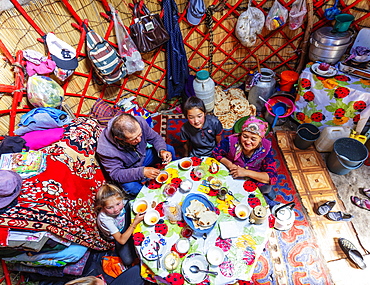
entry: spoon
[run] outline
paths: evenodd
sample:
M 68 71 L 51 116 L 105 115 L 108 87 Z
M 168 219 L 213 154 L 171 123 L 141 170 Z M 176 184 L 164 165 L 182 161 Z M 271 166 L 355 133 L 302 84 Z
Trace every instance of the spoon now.
M 268 101 L 263 98 L 264 97 L 259 96 L 260 101 L 261 100 L 267 104 L 272 108 L 273 107 Z
M 203 252 L 205 252 L 205 242 L 206 244 L 205 240 L 207 239 L 207 233 L 203 233 L 202 237 L 204 241 L 203 246 Z
M 157 269 L 158 271 L 160 266 L 159 255 L 159 249 L 160 247 L 158 242 L 157 241 L 153 242 L 155 243 L 154 250 L 156 251 L 157 257 Z
M 210 274 L 214 275 L 218 275 L 218 272 L 211 271 L 205 270 L 198 269 L 200 268 L 196 265 L 192 265 L 189 269 L 192 273 L 197 273 L 201 272 Z

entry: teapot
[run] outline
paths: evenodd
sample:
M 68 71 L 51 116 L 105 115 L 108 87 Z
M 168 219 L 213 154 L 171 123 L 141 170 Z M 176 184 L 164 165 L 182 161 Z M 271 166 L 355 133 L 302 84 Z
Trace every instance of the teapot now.
M 285 204 L 281 204 L 275 205 L 272 209 L 272 213 L 275 217 L 275 222 L 274 226 L 276 230 L 284 231 L 288 230 L 293 226 L 295 218 L 295 214 L 293 209 L 296 203 L 292 202 L 291 203 Z
M 250 223 L 258 225 L 263 224 L 263 223 L 267 217 L 267 207 L 261 206 L 260 205 L 255 207 L 254 207 L 250 214 L 250 215 L 249 219 Z

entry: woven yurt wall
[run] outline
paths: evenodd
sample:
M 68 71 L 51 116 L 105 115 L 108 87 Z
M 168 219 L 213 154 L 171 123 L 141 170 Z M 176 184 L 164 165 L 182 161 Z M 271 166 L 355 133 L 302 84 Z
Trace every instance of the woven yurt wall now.
M 108 85 L 100 85 L 92 79 L 92 68 L 85 56 L 85 50 L 80 31 L 70 24 L 78 25 L 80 20 L 88 19 L 88 25 L 115 45 L 116 40 L 112 23 L 104 16 L 103 1 L 93 0 L 68 0 L 67 5 L 60 0 L 34 0 L 18 9 L 14 8 L 0 12 L 0 38 L 13 58 L 19 50 L 31 49 L 46 54 L 43 43 L 39 40 L 44 33 L 53 32 L 58 37 L 81 51 L 79 58 L 79 66 L 67 82 L 61 82 L 51 75 L 65 90 L 65 102 L 77 116 L 86 116 L 97 98 L 103 98 L 106 102 L 114 104 L 124 98 L 135 96 L 138 104 L 152 112 L 156 112 L 169 106 L 166 100 L 166 68 L 164 48 L 142 55 L 146 68 L 141 72 L 130 75 L 118 84 Z M 211 69 L 212 78 L 225 88 L 242 83 L 250 70 L 256 70 L 258 58 L 262 67 L 270 68 L 278 72 L 286 69 L 297 70 L 305 31 L 307 27 L 307 19 L 301 28 L 291 31 L 287 24 L 271 32 L 264 27 L 262 33 L 258 35 L 256 44 L 250 48 L 244 47 L 235 36 L 234 28 L 239 16 L 248 6 L 248 0 L 231 0 L 221 3 L 217 0 L 205 0 L 206 8 L 213 4 L 217 9 L 212 15 L 213 22 L 210 27 L 213 32 L 213 42 L 210 46 L 210 29 L 206 26 L 205 16 L 198 26 L 191 26 L 186 19 L 188 1 L 177 1 L 179 20 L 191 74 L 201 69 Z M 33 108 L 27 102 L 25 89 L 18 102 L 13 100 L 13 94 L 1 86 L 14 85 L 16 68 L 5 57 L 0 60 L 0 87 L 3 93 L 0 93 L 0 136 L 11 134 L 22 114 Z M 356 30 L 370 26 L 369 14 L 370 9 L 368 0 L 339 0 L 339 7 L 343 13 L 350 13 L 356 17 L 352 27 Z M 325 1 L 306 0 L 313 6 L 313 30 L 333 23 L 324 18 L 324 10 L 333 6 L 335 0 Z M 132 20 L 132 13 L 129 7 L 130 2 L 115 0 L 111 0 L 110 3 L 118 10 L 125 25 L 129 26 Z M 253 7 L 258 7 L 267 15 L 274 1 L 270 0 L 251 1 Z M 146 5 L 153 12 L 158 12 L 162 9 L 160 1 L 147 0 Z M 289 10 L 294 0 L 278 0 Z M 17 0 L 6 0 L 16 4 Z

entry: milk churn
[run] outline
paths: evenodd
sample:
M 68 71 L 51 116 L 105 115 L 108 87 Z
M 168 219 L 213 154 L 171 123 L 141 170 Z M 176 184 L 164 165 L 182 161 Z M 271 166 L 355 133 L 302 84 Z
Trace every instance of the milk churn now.
M 266 68 L 261 68 L 261 76 L 259 80 L 256 85 L 253 86 L 249 92 L 248 99 L 249 103 L 250 103 L 256 106 L 257 112 L 261 112 L 265 109 L 264 105 L 265 103 L 258 97 L 260 96 L 267 101 L 274 92 L 276 83 L 275 77 L 275 73 L 270 69 Z

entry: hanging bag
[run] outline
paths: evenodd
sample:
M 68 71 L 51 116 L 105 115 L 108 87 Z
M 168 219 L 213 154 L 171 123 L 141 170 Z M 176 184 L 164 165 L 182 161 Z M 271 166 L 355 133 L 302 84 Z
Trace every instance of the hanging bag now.
M 244 46 L 248 47 L 252 47 L 255 43 L 257 38 L 257 34 L 261 34 L 265 21 L 265 17 L 262 11 L 255 7 L 251 7 L 251 2 L 249 0 L 248 9 L 239 16 L 235 29 L 236 36 Z
M 288 16 L 288 10 L 276 0 L 275 1 L 268 14 L 266 18 L 266 28 L 269 30 L 274 30 L 282 26 L 287 22 Z
M 118 13 L 110 3 L 109 5 L 111 11 L 114 24 L 115 31 L 119 53 L 122 58 L 125 58 L 125 63 L 127 70 L 128 74 L 131 74 L 137 71 L 142 71 L 145 66 L 143 61 L 141 55 L 132 39 L 128 33 Z
M 134 19 L 135 23 L 130 26 L 131 37 L 138 49 L 142 53 L 146 53 L 151 51 L 159 47 L 168 41 L 170 37 L 159 15 L 160 14 L 152 14 L 142 1 L 135 3 L 133 13 L 135 18 Z M 144 16 L 140 16 L 140 9 L 144 14 Z
M 299 28 L 302 25 L 303 21 L 304 18 L 307 12 L 306 4 L 306 0 L 296 0 L 292 5 L 292 7 L 289 13 L 289 27 L 291 30 L 295 30 Z
M 127 75 L 127 70 L 123 59 L 119 55 L 112 45 L 107 41 L 92 30 L 88 30 L 86 26 L 84 25 L 86 32 L 86 51 L 96 73 L 103 82 L 107 84 L 111 84 L 116 82 L 120 80 Z

